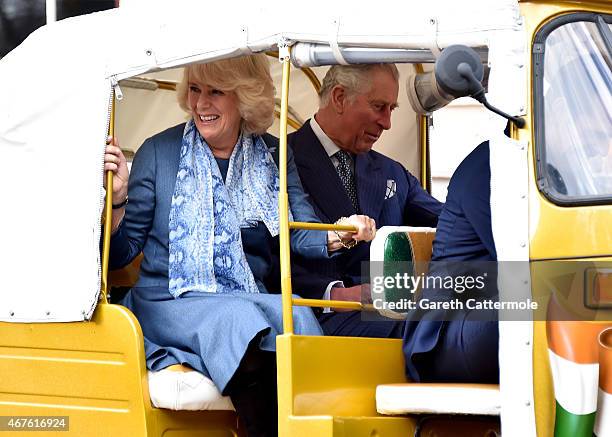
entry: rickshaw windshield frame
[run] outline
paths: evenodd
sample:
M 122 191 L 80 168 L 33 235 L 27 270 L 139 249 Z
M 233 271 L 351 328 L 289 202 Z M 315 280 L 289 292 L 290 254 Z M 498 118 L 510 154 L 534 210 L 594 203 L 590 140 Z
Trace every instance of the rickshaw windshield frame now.
M 597 22 L 602 19 L 608 24 L 612 24 L 612 15 L 608 14 L 591 12 L 573 12 L 556 17 L 542 26 L 535 36 L 532 48 L 533 82 L 534 132 L 535 145 L 536 177 L 538 189 L 548 200 L 557 205 L 565 207 L 571 207 L 610 204 L 612 203 L 612 192 L 601 195 L 570 195 L 559 193 L 551 184 L 546 171 L 547 165 L 545 103 L 546 82 L 544 77 L 545 67 L 546 41 L 552 32 L 565 25 L 578 22 L 589 22 L 594 24 L 600 33 L 602 40 L 606 41 L 606 35 L 601 33 L 601 29 Z

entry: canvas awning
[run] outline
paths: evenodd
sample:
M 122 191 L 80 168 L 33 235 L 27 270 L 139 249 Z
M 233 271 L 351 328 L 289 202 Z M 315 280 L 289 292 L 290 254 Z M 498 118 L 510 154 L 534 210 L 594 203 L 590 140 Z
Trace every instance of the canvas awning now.
M 516 0 L 400 2 L 385 0 L 375 2 L 311 2 L 298 8 L 279 2 L 250 2 L 238 8 L 227 2 L 178 1 L 173 3 L 145 0 L 123 0 L 121 8 L 63 20 L 38 29 L 26 41 L 0 61 L 0 160 L 4 165 L 0 180 L 4 210 L 0 218 L 3 254 L 0 266 L 0 320 L 16 322 L 71 321 L 89 319 L 95 307 L 100 287 L 100 219 L 103 207 L 102 168 L 112 83 L 120 79 L 160 69 L 272 49 L 281 41 L 291 44 L 302 42 L 329 46 L 410 49 L 433 54 L 451 44 L 461 43 L 475 47 L 488 47 L 488 61 L 492 68 L 489 83 L 489 100 L 512 114 L 524 113 L 526 71 L 525 37 Z

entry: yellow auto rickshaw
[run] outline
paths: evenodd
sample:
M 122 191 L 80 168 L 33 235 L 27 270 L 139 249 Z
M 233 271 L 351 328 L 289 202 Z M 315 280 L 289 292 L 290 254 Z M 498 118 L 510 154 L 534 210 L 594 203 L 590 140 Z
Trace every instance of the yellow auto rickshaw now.
M 265 1 L 239 6 L 198 1 L 158 2 L 131 0 L 112 10 L 64 20 L 40 28 L 0 62 L 0 184 L 5 210 L 0 216 L 3 253 L 0 274 L 0 431 L 69 433 L 80 436 L 244 435 L 231 406 L 199 412 L 154 407 L 141 327 L 132 312 L 108 299 L 110 292 L 133 284 L 138 264 L 116 273 L 108 273 L 109 229 L 104 228 L 104 211 L 112 209 L 102 187 L 105 138 L 118 129 L 123 144 L 141 144 L 140 140 L 166 126 L 167 120 L 148 122 L 150 115 L 168 111 L 167 105 L 136 102 L 174 91 L 165 73 L 181 66 L 265 51 L 278 59 L 277 77 L 280 94 L 277 125 L 281 154 L 281 273 L 284 333 L 277 338 L 279 436 L 372 436 L 449 435 L 560 436 L 612 436 L 612 335 L 609 330 L 612 299 L 612 5 L 608 0 L 574 1 L 516 0 L 349 3 L 315 2 L 300 6 Z M 507 119 L 491 111 L 486 123 L 472 128 L 486 132 L 491 148 L 493 230 L 499 261 L 517 263 L 499 273 L 500 294 L 539 299 L 545 305 L 524 320 L 500 320 L 500 386 L 409 383 L 406 379 L 401 340 L 361 338 L 296 336 L 293 332 L 292 305 L 371 310 L 360 302 L 329 302 L 292 297 L 288 236 L 290 229 L 307 226 L 327 231 L 336 225 L 290 223 L 286 213 L 286 135 L 316 109 L 313 91 L 327 66 L 340 63 L 391 62 L 400 64 L 402 73 L 428 74 L 447 48 L 458 43 L 475 50 L 486 69 L 486 102 L 511 116 L 510 138 L 501 135 Z M 426 188 L 431 188 L 431 111 L 419 114 L 406 103 L 395 119 L 401 133 L 387 151 L 401 158 Z M 431 254 L 432 229 L 396 229 L 379 233 L 370 258 L 384 261 L 385 242 L 399 232 L 407 242 L 407 257 L 425 263 Z M 310 101 L 288 96 L 290 85 L 309 90 Z M 497 426 L 484 418 L 499 417 L 501 427 Z

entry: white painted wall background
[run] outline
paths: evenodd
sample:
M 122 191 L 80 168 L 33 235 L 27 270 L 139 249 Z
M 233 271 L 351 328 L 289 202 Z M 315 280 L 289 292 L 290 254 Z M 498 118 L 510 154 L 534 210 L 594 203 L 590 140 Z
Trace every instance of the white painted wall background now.
M 433 115 L 433 125 L 430 129 L 430 151 L 432 186 L 432 195 L 443 202 L 447 194 L 447 186 L 454 171 L 464 158 L 481 143 L 489 138 L 486 132 L 489 112 L 476 101 L 470 98 L 462 98 L 454 101 L 446 107 L 436 111 Z

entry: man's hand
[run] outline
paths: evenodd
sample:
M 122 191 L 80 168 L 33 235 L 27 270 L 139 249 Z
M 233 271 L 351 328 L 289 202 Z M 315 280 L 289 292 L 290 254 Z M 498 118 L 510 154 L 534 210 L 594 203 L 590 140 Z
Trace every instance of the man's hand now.
M 346 288 L 342 287 L 333 287 L 330 291 L 330 300 L 348 301 L 366 303 L 371 302 L 370 284 L 362 284 Z M 340 312 L 351 311 L 350 309 L 342 308 L 332 308 L 333 311 Z
M 353 233 L 349 232 L 339 232 L 339 235 L 342 240 L 366 241 L 371 241 L 375 238 L 376 232 L 376 225 L 375 220 L 365 215 L 352 215 L 339 221 L 338 224 L 344 224 L 353 225 L 356 229 L 357 232 Z

